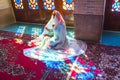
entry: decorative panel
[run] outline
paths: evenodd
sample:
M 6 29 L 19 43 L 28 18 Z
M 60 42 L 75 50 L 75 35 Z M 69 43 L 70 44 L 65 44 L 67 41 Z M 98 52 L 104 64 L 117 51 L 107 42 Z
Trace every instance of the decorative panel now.
M 28 0 L 28 3 L 29 7 L 28 5 L 29 9 L 35 10 L 38 10 L 39 8 L 38 4 L 38 0 Z
M 63 0 L 63 9 L 66 10 L 74 10 L 74 4 L 73 0 Z
M 54 0 L 43 0 L 44 5 L 44 9 L 47 10 L 54 10 L 55 9 L 55 5 Z
M 16 10 L 17 9 L 24 9 L 23 2 L 23 0 L 14 0 Z
M 120 12 L 120 0 L 112 0 L 112 11 Z

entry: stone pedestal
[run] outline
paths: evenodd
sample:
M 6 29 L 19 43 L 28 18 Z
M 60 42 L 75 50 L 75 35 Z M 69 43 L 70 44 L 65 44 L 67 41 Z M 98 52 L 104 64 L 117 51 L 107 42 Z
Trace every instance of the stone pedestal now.
M 104 16 L 105 0 L 74 0 L 74 4 L 75 8 L 74 13 L 74 19 L 75 31 L 75 35 L 76 39 L 80 39 L 82 40 L 96 42 L 100 42 L 102 29 L 103 28 Z

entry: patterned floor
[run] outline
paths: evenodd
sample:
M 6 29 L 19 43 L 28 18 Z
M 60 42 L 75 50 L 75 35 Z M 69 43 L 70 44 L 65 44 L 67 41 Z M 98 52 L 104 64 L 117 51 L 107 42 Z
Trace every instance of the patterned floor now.
M 66 77 L 66 75 L 64 75 L 58 72 L 58 70 L 54 69 L 51 70 L 51 69 L 45 67 L 45 64 L 39 61 L 25 57 L 22 55 L 22 51 L 26 46 L 27 48 L 27 44 L 24 44 L 24 47 L 23 46 L 23 44 L 21 47 L 21 44 L 14 43 L 13 39 L 18 38 L 22 40 L 25 43 L 26 43 L 32 39 L 31 36 L 26 34 L 21 37 L 15 35 L 15 33 L 10 32 L 0 31 L 0 74 L 1 80 L 64 80 L 64 77 Z M 99 68 L 103 77 L 99 79 L 97 77 L 94 79 L 92 80 L 120 80 L 120 47 L 109 46 L 98 44 L 88 44 L 88 48 L 86 52 L 89 58 L 87 61 L 87 62 L 91 61 L 94 62 L 94 65 Z M 57 77 L 57 79 L 54 78 Z M 53 74 L 55 75 L 52 75 Z

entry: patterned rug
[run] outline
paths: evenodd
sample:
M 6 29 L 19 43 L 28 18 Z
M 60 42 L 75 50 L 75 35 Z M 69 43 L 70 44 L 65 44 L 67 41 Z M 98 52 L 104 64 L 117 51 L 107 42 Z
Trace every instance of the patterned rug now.
M 120 47 L 107 46 L 99 44 L 88 44 L 88 49 L 86 53 L 89 57 L 91 61 L 92 60 L 95 64 L 96 65 L 100 68 L 100 69 L 102 73 L 103 77 L 103 79 L 101 80 L 120 80 Z
M 45 63 L 42 62 L 37 60 L 28 58 L 23 55 L 23 49 L 27 47 L 28 47 L 26 43 L 32 39 L 30 36 L 31 35 L 23 35 L 23 37 L 21 37 L 15 36 L 15 33 L 8 32 L 2 31 L 0 31 L 0 76 L 1 80 L 65 80 L 66 75 L 61 73 L 56 69 L 47 68 Z M 85 61 L 87 62 L 91 62 L 90 61 L 94 62 L 94 65 L 99 68 L 103 77 L 99 79 L 99 78 L 96 77 L 96 78 L 92 80 L 120 80 L 120 47 L 107 46 L 99 44 L 88 44 L 88 48 L 86 52 L 89 58 L 90 59 Z M 19 38 L 18 43 L 15 42 L 14 38 Z M 21 39 L 23 43 L 19 43 Z M 78 78 L 77 80 L 79 80 Z

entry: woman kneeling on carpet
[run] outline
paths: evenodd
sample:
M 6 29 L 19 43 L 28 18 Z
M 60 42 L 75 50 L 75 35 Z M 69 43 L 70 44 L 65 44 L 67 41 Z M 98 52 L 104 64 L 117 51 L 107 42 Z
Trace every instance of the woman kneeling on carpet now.
M 86 56 L 85 53 L 87 46 L 83 41 L 74 39 L 72 38 L 67 37 L 66 32 L 66 27 L 65 22 L 58 10 L 54 10 L 51 17 L 50 21 L 45 25 L 43 33 L 37 38 L 29 42 L 29 45 L 34 44 L 34 47 L 30 48 L 24 49 L 24 52 L 23 50 L 25 56 L 39 60 L 45 63 L 46 65 L 46 67 L 51 68 L 57 69 L 66 75 L 67 75 L 66 80 L 70 80 L 71 78 L 75 80 L 75 79 L 78 80 L 78 79 L 83 80 L 92 80 L 96 75 L 101 76 L 100 72 L 99 71 L 94 65 L 93 63 L 85 63 L 84 59 L 82 59 L 80 55 L 82 54 L 82 55 Z M 67 61 L 68 59 L 68 63 Z
M 44 48 L 45 49 L 47 47 L 49 47 L 53 49 L 65 49 L 65 48 L 67 44 L 66 31 L 66 27 L 65 22 L 60 13 L 56 10 L 54 10 L 52 14 L 51 18 L 47 24 L 46 24 L 44 28 L 44 32 L 43 32 L 41 36 L 40 34 L 40 37 L 36 39 L 31 41 L 29 44 L 30 46 L 32 42 L 37 43 L 34 45 L 39 45 L 40 48 Z M 39 44 L 38 43 L 41 38 L 42 42 L 39 43 L 43 43 L 41 45 Z
M 57 52 L 58 53 L 60 54 L 57 54 L 57 56 L 61 56 L 61 58 L 65 58 L 74 56 L 78 56 L 82 54 L 85 55 L 85 52 L 87 48 L 87 46 L 83 41 L 70 38 L 66 36 L 66 26 L 65 22 L 63 18 L 59 12 L 60 11 L 54 10 L 52 14 L 51 18 L 47 24 L 45 25 L 43 33 L 37 38 L 36 39 L 29 42 L 29 46 L 31 46 L 33 43 L 35 46 L 35 47 L 27 49 L 24 50 L 24 54 L 29 57 L 31 57 L 31 53 L 33 55 L 34 53 L 34 56 L 37 52 L 37 54 L 36 58 L 42 54 L 42 55 L 48 53 L 48 54 L 53 53 L 51 54 L 55 53 L 55 56 Z

